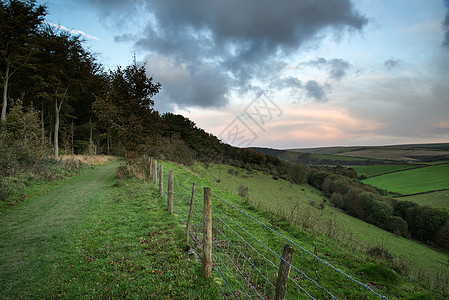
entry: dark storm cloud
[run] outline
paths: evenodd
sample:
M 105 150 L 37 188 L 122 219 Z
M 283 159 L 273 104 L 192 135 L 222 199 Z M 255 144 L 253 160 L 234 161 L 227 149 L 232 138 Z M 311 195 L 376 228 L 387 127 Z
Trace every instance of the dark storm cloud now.
M 446 47 L 444 48 L 449 49 L 449 9 L 446 14 L 445 18 L 443 22 L 444 36 L 443 47 Z M 447 5 L 449 6 L 449 1 L 447 1 Z
M 397 59 L 389 59 L 385 61 L 384 64 L 385 67 L 390 70 L 391 69 L 395 68 L 399 64 L 399 60 Z
M 367 23 L 367 19 L 355 10 L 350 0 L 321 0 L 309 1 L 287 0 L 280 1 L 264 0 L 196 0 L 186 1 L 164 0 L 142 0 L 122 1 L 97 0 L 93 1 L 81 0 L 91 3 L 112 19 L 117 15 L 128 13 L 137 7 L 141 11 L 145 10 L 149 15 L 148 21 L 139 32 L 117 34 L 116 40 L 133 40 L 137 49 L 169 57 L 177 63 L 195 67 L 199 69 L 212 68 L 213 76 L 207 77 L 209 84 L 212 79 L 225 80 L 225 88 L 211 89 L 207 99 L 199 99 L 205 95 L 192 93 L 192 98 L 186 102 L 202 106 L 215 106 L 223 101 L 230 89 L 248 90 L 252 79 L 256 79 L 260 82 L 272 81 L 274 77 L 280 77 L 279 69 L 266 63 L 297 53 L 305 44 L 316 43 L 329 32 L 338 34 L 345 30 L 361 30 Z M 347 62 L 338 59 L 329 62 L 330 77 L 340 81 L 350 66 Z M 202 72 L 193 72 L 192 68 L 187 68 L 188 75 L 195 83 L 205 79 Z M 155 74 L 155 78 L 164 85 L 164 81 Z M 212 93 L 221 93 L 213 98 Z M 177 97 L 170 101 L 180 101 Z
M 329 78 L 339 81 L 340 80 L 347 75 L 348 70 L 353 66 L 350 63 L 344 60 L 335 58 L 330 60 L 327 60 L 323 58 L 316 58 L 318 59 L 308 61 L 308 62 L 298 64 L 300 65 L 306 65 L 315 67 L 319 69 L 324 69 L 328 71 Z

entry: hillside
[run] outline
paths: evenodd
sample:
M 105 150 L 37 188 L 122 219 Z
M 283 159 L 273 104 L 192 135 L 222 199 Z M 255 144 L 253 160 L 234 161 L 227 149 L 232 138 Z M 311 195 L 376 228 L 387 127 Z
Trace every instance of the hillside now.
M 318 208 L 324 199 L 319 191 L 307 185 L 294 185 L 282 180 L 273 180 L 271 176 L 224 165 L 212 164 L 207 168 L 201 164 L 195 164 L 190 171 L 183 167 L 164 162 L 164 168 L 175 171 L 175 184 L 179 184 L 180 191 L 174 194 L 182 198 L 175 205 L 187 205 L 189 197 L 189 186 L 194 182 L 202 186 L 212 186 L 217 195 L 213 203 L 218 208 L 214 218 L 219 218 L 217 225 L 218 234 L 223 230 L 221 222 L 230 218 L 227 226 L 235 222 L 237 232 L 251 239 L 249 234 L 256 234 L 256 238 L 266 245 L 276 244 L 276 251 L 280 251 L 282 244 L 253 225 L 251 220 L 233 212 L 234 208 L 228 205 L 236 206 L 265 224 L 269 224 L 309 251 L 313 252 L 326 261 L 330 261 L 337 267 L 350 273 L 377 262 L 401 274 L 401 284 L 397 283 L 397 289 L 394 289 L 383 281 L 389 288 L 385 290 L 376 285 L 376 290 L 389 298 L 404 297 L 413 289 L 415 294 L 423 282 L 429 291 L 436 289 L 444 293 L 445 287 L 441 283 L 441 278 L 445 278 L 443 282 L 449 280 L 448 255 L 407 239 L 401 238 L 345 214 L 325 204 L 324 209 Z M 319 282 L 325 286 L 334 286 L 328 282 L 332 276 L 337 280 L 335 276 L 319 264 L 310 269 L 305 265 L 301 265 L 301 269 L 307 274 L 315 271 L 320 273 Z M 183 208 L 179 207 L 175 212 L 183 220 L 188 211 L 188 207 Z M 352 287 L 346 291 L 346 297 L 351 297 Z M 379 260 L 378 253 L 384 253 L 384 260 Z M 254 272 L 249 265 L 245 272 Z M 222 211 L 226 212 L 227 217 L 221 217 Z M 369 282 L 367 278 L 363 277 L 362 282 Z M 231 204 L 223 204 L 224 200 L 228 200 Z M 223 249 L 216 249 L 219 255 Z M 257 250 L 262 253 L 267 250 Z M 303 259 L 307 260 L 306 253 Z M 252 249 L 246 249 L 252 253 Z M 364 294 L 358 294 L 357 298 Z
M 399 163 L 427 163 L 445 161 L 449 160 L 449 144 L 445 143 L 437 144 L 415 144 L 401 145 L 379 146 L 361 146 L 339 147 L 303 148 L 281 150 L 266 148 L 251 148 L 252 150 L 277 157 L 281 159 L 312 165 L 334 165 L 338 164 L 345 165 L 369 165 Z

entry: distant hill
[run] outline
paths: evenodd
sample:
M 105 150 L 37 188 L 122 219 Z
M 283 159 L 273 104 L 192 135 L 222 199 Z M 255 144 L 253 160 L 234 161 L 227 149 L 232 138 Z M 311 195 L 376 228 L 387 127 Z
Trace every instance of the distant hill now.
M 308 165 L 346 165 L 350 166 L 371 165 L 397 163 L 425 163 L 449 161 L 449 143 L 437 143 L 435 144 L 415 144 L 397 145 L 375 146 L 322 147 L 312 148 L 302 148 L 281 150 L 277 149 L 252 147 L 251 150 L 262 153 L 274 156 L 287 161 L 297 162 Z

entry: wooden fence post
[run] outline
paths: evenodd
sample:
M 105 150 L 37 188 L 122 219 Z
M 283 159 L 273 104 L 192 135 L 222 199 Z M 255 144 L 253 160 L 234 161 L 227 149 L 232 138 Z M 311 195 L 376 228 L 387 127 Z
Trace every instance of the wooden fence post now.
M 152 178 L 153 184 L 157 185 L 157 161 L 155 158 L 153 161 L 152 167 L 151 165 L 152 169 Z
M 173 202 L 174 184 L 174 171 L 170 170 L 172 171 L 169 171 L 168 184 L 168 193 L 167 191 L 168 197 L 168 209 L 169 213 L 173 214 Z
M 277 282 L 276 286 L 274 300 L 284 300 L 286 294 L 288 281 L 291 268 L 291 264 L 295 250 L 293 246 L 286 244 L 284 247 L 282 258 L 278 273 Z
M 159 166 L 158 176 L 159 174 L 159 188 L 160 196 L 163 196 L 163 166 L 161 163 Z
M 211 197 L 211 187 L 204 187 L 204 211 L 203 220 L 204 224 L 203 241 L 203 276 L 210 279 L 212 271 L 212 211 L 211 206 L 212 202 Z
M 153 167 L 152 168 L 153 164 L 153 157 L 150 157 L 149 160 L 149 171 L 148 178 L 151 179 L 152 179 Z
M 185 249 L 187 252 L 190 248 L 190 244 L 189 240 L 190 234 L 190 228 L 191 218 L 193 207 L 194 200 L 195 196 L 196 183 L 193 183 L 192 189 L 192 193 L 191 197 L 189 214 L 188 217 L 186 229 L 186 247 Z

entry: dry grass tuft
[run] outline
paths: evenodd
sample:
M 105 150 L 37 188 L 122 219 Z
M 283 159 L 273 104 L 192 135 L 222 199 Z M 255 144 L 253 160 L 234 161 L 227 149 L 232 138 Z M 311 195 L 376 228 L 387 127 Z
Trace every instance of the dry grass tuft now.
M 114 156 L 100 155 L 63 155 L 62 157 L 61 155 L 61 160 L 65 161 L 68 160 L 75 160 L 91 165 L 100 165 L 109 161 L 116 160 L 119 158 Z

